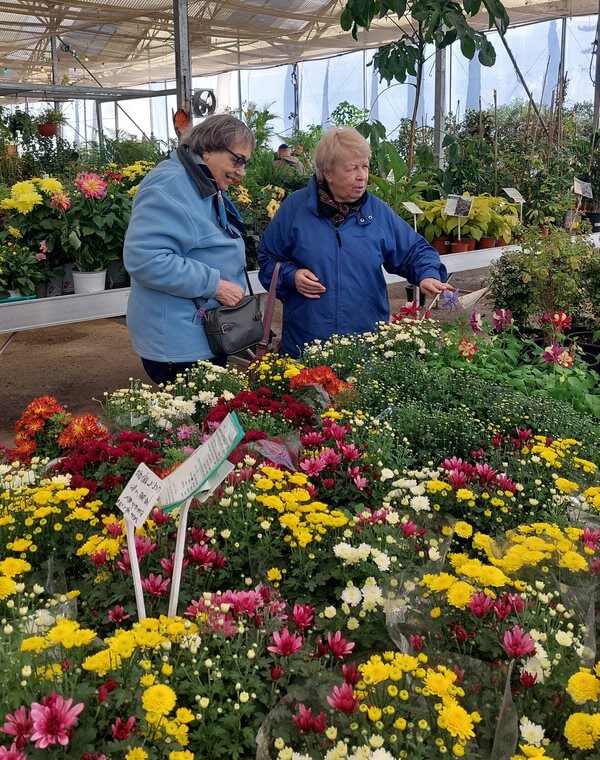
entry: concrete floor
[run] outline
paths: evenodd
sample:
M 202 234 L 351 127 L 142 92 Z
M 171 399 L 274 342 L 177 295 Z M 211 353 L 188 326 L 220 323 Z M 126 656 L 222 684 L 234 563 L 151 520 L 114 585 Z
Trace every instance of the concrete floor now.
M 105 391 L 111 391 L 128 386 L 131 376 L 147 380 L 140 361 L 132 348 L 124 318 L 114 318 L 16 333 L 0 356 L 0 443 L 12 446 L 14 424 L 30 401 L 38 395 L 51 394 L 73 414 L 88 412 L 101 414 L 101 406 L 93 399 L 101 400 Z M 476 290 L 484 285 L 487 270 L 481 269 L 454 275 L 452 282 L 461 290 Z M 390 286 L 390 299 L 393 311 L 405 303 L 405 291 L 403 285 Z M 439 308 L 432 313 L 435 318 L 446 320 L 457 317 Z M 279 331 L 280 311 L 277 307 L 274 318 L 274 330 Z M 490 311 L 485 302 L 478 308 L 484 315 Z M 0 334 L 0 351 L 9 336 Z

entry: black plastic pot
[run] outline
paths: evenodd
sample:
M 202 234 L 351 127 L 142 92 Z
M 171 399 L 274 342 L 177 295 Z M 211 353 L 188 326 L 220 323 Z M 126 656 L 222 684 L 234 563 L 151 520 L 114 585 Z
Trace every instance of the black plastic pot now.
M 600 233 L 600 212 L 586 212 L 585 216 L 588 220 L 592 226 L 592 233 Z

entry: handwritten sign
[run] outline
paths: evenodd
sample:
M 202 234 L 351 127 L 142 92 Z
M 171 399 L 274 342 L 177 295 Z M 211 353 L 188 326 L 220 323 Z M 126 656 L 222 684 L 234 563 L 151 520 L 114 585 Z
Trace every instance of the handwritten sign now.
M 510 187 L 508 188 L 503 188 L 503 191 L 515 202 L 519 204 L 525 203 L 525 200 L 521 193 L 515 188 Z
M 243 432 L 235 413 L 230 413 L 222 422 L 212 435 L 193 452 L 188 459 L 162 481 L 162 489 L 160 500 L 163 511 L 171 511 L 201 491 L 210 490 L 205 485 L 210 476 L 219 468 L 242 438 Z
M 587 182 L 574 178 L 573 187 L 573 192 L 578 195 L 589 198 L 593 198 L 593 195 L 591 183 Z
M 419 206 L 412 202 L 408 201 L 407 202 L 403 202 L 402 204 L 411 214 L 415 214 L 417 215 L 425 213 L 420 209 L 420 207 Z
M 160 497 L 163 485 L 163 481 L 148 468 L 144 463 L 140 463 L 117 500 L 117 506 L 126 518 L 137 528 L 142 527 L 154 505 Z

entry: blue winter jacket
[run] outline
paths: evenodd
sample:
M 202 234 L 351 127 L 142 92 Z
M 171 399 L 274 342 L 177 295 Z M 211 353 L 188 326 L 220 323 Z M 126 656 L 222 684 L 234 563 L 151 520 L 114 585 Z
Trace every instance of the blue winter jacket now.
M 259 248 L 260 280 L 265 288 L 269 287 L 275 263 L 282 260 L 277 292 L 278 298 L 283 301 L 282 351 L 290 356 L 298 356 L 304 344 L 317 339 L 325 340 L 334 334 L 362 333 L 373 330 L 378 321 L 389 321 L 390 309 L 382 266 L 387 272 L 404 276 L 412 283 L 418 283 L 429 276 L 446 282 L 448 274 L 437 252 L 430 245 L 383 202 L 369 194 L 359 211 L 349 214 L 336 230 L 331 219 L 319 213 L 316 177 L 312 177 L 308 187 L 294 193 L 285 200 L 264 233 Z M 297 291 L 294 284 L 294 273 L 301 268 L 310 269 L 327 289 L 318 299 L 307 299 Z
M 143 180 L 135 197 L 131 219 L 124 242 L 124 264 L 131 277 L 131 289 L 127 312 L 127 323 L 136 352 L 143 358 L 161 362 L 191 362 L 212 357 L 199 314 L 193 302 L 194 297 L 200 299 L 204 310 L 219 307 L 214 297 L 219 279 L 228 280 L 245 289 L 245 246 L 241 236 L 231 237 L 219 223 L 215 200 L 216 189 L 209 179 L 201 176 L 202 195 L 188 175 L 177 154 L 173 152 L 170 158 L 157 165 Z M 229 212 L 234 212 L 233 206 L 228 202 Z

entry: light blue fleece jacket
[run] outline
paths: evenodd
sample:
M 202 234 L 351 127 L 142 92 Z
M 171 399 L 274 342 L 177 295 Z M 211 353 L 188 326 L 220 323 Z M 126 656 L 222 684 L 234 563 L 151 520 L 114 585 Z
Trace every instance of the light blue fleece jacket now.
M 131 277 L 131 290 L 127 311 L 127 323 L 135 350 L 142 358 L 162 362 L 191 362 L 212 357 L 202 323 L 192 299 L 199 298 L 205 311 L 220 306 L 214 298 L 219 279 L 228 280 L 245 289 L 245 246 L 241 236 L 232 238 L 219 223 L 215 200 L 216 189 L 207 177 L 201 177 L 202 195 L 187 173 L 177 154 L 173 152 L 169 159 L 162 161 L 143 180 L 135 197 L 131 219 L 124 242 L 124 264 Z

